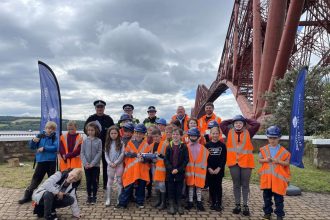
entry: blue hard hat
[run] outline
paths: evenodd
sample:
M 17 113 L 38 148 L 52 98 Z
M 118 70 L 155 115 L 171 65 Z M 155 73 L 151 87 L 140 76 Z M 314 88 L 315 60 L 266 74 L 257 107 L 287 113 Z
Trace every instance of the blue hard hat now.
M 144 124 L 140 123 L 141 124 L 137 124 L 134 129 L 135 132 L 146 133 L 147 131 L 147 129 Z
M 165 125 L 166 127 L 167 123 L 166 120 L 162 118 L 158 118 L 160 119 L 156 119 L 156 124 L 158 124 Z
M 188 132 L 188 136 L 195 136 L 199 137 L 200 135 L 200 131 L 198 129 L 194 127 L 194 128 L 189 129 Z
M 121 116 L 119 121 L 122 122 L 120 121 L 124 121 L 128 120 L 132 121 L 132 119 L 129 114 L 125 113 L 124 112 Z
M 244 116 L 240 115 L 235 115 L 237 116 L 234 116 L 232 120 L 233 122 L 238 121 L 243 121 L 241 122 L 246 123 L 246 120 Z
M 212 120 L 208 123 L 208 129 L 210 129 L 214 127 L 219 127 L 219 124 L 216 122 L 218 121 Z
M 131 122 L 127 122 L 129 123 L 125 123 L 122 127 L 125 129 L 129 130 L 133 132 L 135 127 L 133 123 Z
M 267 128 L 266 132 L 266 136 L 269 137 L 279 137 L 277 138 L 281 137 L 281 131 L 279 127 L 277 126 L 271 126 Z

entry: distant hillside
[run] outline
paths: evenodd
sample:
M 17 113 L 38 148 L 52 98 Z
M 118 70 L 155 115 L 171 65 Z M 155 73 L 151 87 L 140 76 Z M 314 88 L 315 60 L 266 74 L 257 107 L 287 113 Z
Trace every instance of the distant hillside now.
M 26 117 L 6 116 L 0 116 L 0 130 L 5 131 L 3 130 L 9 131 L 13 130 L 18 131 L 39 130 L 40 122 L 40 118 L 36 117 Z M 78 130 L 82 130 L 85 122 L 86 121 L 76 120 L 78 126 Z M 67 119 L 63 119 L 62 122 L 62 130 L 66 130 L 66 125 L 68 121 Z

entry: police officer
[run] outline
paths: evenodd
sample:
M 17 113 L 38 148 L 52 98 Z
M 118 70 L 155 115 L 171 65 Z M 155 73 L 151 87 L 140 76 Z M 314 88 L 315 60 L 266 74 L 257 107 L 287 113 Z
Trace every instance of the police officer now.
M 110 126 L 114 125 L 113 119 L 108 115 L 104 113 L 106 102 L 102 100 L 97 100 L 93 103 L 95 107 L 96 113 L 90 116 L 89 117 L 86 121 L 84 127 L 84 131 L 87 135 L 86 126 L 87 124 L 92 121 L 98 121 L 98 122 L 101 126 L 100 136 L 99 137 L 102 141 L 102 145 L 103 149 L 102 154 L 103 177 L 103 188 L 106 189 L 107 183 L 107 163 L 105 159 L 104 149 L 105 145 L 106 134 L 107 130 Z
M 132 119 L 132 122 L 135 124 L 139 124 L 140 122 L 138 119 L 133 117 L 133 113 L 134 107 L 132 104 L 124 104 L 126 105 L 122 105 L 124 106 L 122 107 L 125 113 L 129 114 Z
M 145 118 L 144 122 L 143 120 L 143 123 L 147 128 L 151 126 L 152 125 L 156 125 L 156 119 L 160 119 L 157 117 L 156 116 L 156 112 L 157 112 L 155 107 L 153 106 L 149 106 L 147 111 L 148 115 L 148 118 Z

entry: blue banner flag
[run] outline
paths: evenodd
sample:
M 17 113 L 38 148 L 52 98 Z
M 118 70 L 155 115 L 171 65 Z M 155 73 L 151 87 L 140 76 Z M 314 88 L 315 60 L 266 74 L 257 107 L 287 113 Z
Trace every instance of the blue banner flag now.
M 38 60 L 39 73 L 40 77 L 41 95 L 41 113 L 40 132 L 44 131 L 45 125 L 48 121 L 52 121 L 57 124 L 57 128 L 56 135 L 57 133 L 58 142 L 59 144 L 59 139 L 61 132 L 62 122 L 61 99 L 59 86 L 55 75 L 51 68 L 46 64 Z
M 305 168 L 302 161 L 304 150 L 304 103 L 305 85 L 305 81 L 308 69 L 305 67 L 300 70 L 298 75 L 294 91 L 294 95 L 293 99 L 291 112 L 290 131 L 290 149 L 291 155 L 290 164 L 301 168 Z

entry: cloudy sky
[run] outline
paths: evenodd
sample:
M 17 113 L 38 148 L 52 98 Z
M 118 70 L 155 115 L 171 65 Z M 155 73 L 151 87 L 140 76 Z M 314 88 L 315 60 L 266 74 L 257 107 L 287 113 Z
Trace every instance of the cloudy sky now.
M 174 114 L 178 105 L 184 105 L 188 113 L 194 104 L 195 92 L 198 84 L 205 84 L 208 88 L 215 78 L 234 1 L 210 0 L 206 2 L 198 0 L 163 1 L 149 0 L 102 0 L 84 1 L 52 0 L 44 1 L 22 0 L 1 0 L 0 5 L 0 87 L 0 115 L 31 116 L 40 116 L 40 88 L 37 61 L 41 60 L 49 65 L 55 73 L 59 82 L 62 96 L 63 118 L 84 120 L 95 111 L 92 102 L 97 99 L 104 99 L 107 103 L 106 112 L 117 121 L 122 111 L 122 104 L 131 103 L 135 106 L 134 115 L 141 120 L 146 117 L 146 110 L 149 105 L 154 105 L 158 110 L 157 115 L 168 119 Z M 228 118 L 240 112 L 230 90 L 216 101 L 216 113 L 223 118 Z

